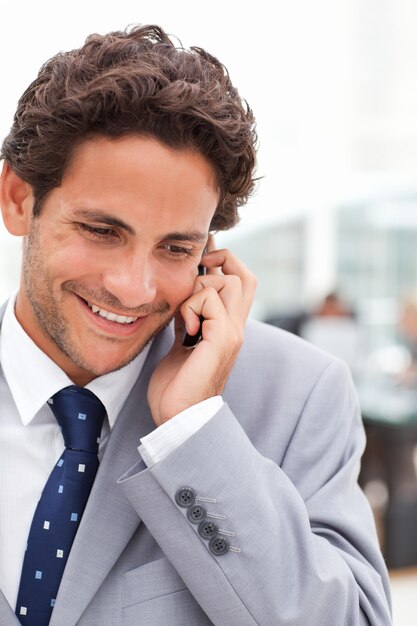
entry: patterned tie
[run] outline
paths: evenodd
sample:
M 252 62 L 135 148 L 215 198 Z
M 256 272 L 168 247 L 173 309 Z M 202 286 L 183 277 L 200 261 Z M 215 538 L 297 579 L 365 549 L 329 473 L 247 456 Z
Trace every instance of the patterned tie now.
M 65 449 L 49 477 L 39 501 L 33 518 L 24 559 L 16 607 L 16 613 L 21 623 L 30 626 L 48 626 L 63 572 L 98 468 L 98 444 L 105 412 L 104 406 L 94 394 L 85 388 L 70 386 L 55 394 L 48 402 L 61 429 L 65 444 Z

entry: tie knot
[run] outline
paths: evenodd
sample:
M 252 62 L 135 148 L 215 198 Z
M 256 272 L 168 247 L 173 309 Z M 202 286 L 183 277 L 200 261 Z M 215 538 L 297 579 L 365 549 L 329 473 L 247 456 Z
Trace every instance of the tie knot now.
M 52 396 L 48 402 L 61 429 L 65 444 L 67 448 L 89 452 L 97 454 L 98 450 L 98 443 L 106 410 L 103 404 L 90 390 L 80 387 L 72 385 L 63 389 Z

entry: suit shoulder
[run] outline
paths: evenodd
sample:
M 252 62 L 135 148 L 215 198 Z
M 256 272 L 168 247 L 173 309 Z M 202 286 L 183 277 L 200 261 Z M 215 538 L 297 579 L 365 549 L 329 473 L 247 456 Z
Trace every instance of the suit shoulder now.
M 279 356 L 281 361 L 285 361 L 288 365 L 292 362 L 303 363 L 310 366 L 314 365 L 319 368 L 325 367 L 334 361 L 335 362 L 343 363 L 341 360 L 298 336 L 269 324 L 253 320 L 249 320 L 246 326 L 244 344 L 242 351 L 251 355 L 257 355 L 262 354 L 263 358 L 270 358 L 274 360 Z
M 279 381 L 284 384 L 295 385 L 306 390 L 311 389 L 326 370 L 330 367 L 338 379 L 345 380 L 351 377 L 350 370 L 344 361 L 317 347 L 305 340 L 291 333 L 268 324 L 252 320 L 248 320 L 245 331 L 244 342 L 235 366 L 237 376 L 249 374 L 253 382 L 256 380 L 263 384 L 263 381 L 270 380 Z
M 299 337 L 281 329 L 260 322 L 248 321 L 244 342 L 223 394 L 231 409 L 251 439 L 267 457 L 273 454 L 272 448 L 280 445 L 280 441 L 287 445 L 312 394 L 316 391 L 316 400 L 324 410 L 315 413 L 315 427 L 328 419 L 327 407 L 333 397 L 343 398 L 352 387 L 352 378 L 347 365 L 339 359 L 321 350 Z M 262 433 L 259 432 L 259 416 L 262 416 Z

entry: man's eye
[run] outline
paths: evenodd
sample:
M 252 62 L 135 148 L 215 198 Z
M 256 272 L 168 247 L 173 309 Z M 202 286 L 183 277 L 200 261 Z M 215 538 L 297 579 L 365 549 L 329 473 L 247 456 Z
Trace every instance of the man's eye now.
M 93 238 L 100 239 L 106 239 L 114 237 L 117 235 L 116 231 L 112 228 L 94 226 L 82 223 L 79 224 L 81 229 Z
M 173 244 L 165 244 L 165 249 L 171 254 L 176 256 L 187 255 L 191 255 L 193 251 L 189 248 Z

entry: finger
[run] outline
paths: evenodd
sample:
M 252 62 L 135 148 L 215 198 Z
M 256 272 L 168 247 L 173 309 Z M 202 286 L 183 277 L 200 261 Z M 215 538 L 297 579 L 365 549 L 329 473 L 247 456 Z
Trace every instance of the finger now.
M 210 252 L 203 256 L 201 263 L 209 269 L 209 276 L 212 268 L 221 268 L 223 275 L 237 275 L 240 279 L 242 284 L 243 306 L 248 316 L 252 304 L 257 282 L 254 275 L 240 259 L 227 249 L 222 249 Z
M 176 348 L 185 346 L 186 348 L 192 347 L 189 341 L 185 344 L 186 333 L 191 336 L 195 336 L 200 329 L 203 319 L 201 315 L 198 319 L 198 323 L 196 324 L 194 318 L 185 325 L 185 321 L 180 310 L 175 317 L 175 334 L 174 347 Z
M 204 266 L 204 256 L 207 254 L 216 250 L 215 240 L 213 235 L 209 235 L 206 246 L 205 251 L 202 258 L 202 263 Z M 215 266 L 211 268 L 206 268 L 208 274 L 221 274 L 221 268 Z
M 235 274 L 243 276 L 252 274 L 245 264 L 233 253 L 227 249 L 219 249 L 217 250 L 213 250 L 203 255 L 202 260 L 202 264 L 209 269 L 216 267 L 220 267 L 224 274 Z
M 213 234 L 210 234 L 208 238 L 207 244 L 206 246 L 207 252 L 211 252 L 215 250 L 216 250 L 216 248 L 214 236 Z
M 200 317 L 203 316 L 205 321 L 216 320 L 222 320 L 229 317 L 229 316 L 219 295 L 214 287 L 207 287 L 199 291 L 186 300 L 180 307 L 180 312 L 184 320 L 187 332 L 192 335 L 196 333 L 200 324 Z
M 224 303 L 215 288 L 207 286 L 204 290 L 200 291 L 192 296 L 181 306 L 180 311 L 184 319 L 187 328 L 193 329 L 188 333 L 194 332 L 194 325 L 200 322 L 198 316 L 202 316 L 204 320 L 202 324 L 202 339 L 219 346 L 224 350 L 226 346 L 232 346 L 233 352 L 241 344 L 243 336 L 243 330 L 246 319 L 242 314 L 242 308 L 241 299 L 238 295 L 236 298 L 237 305 L 232 307 L 231 311 L 226 310 Z
M 204 289 L 210 287 L 215 289 L 224 306 L 225 309 L 232 318 L 239 322 L 246 321 L 247 315 L 245 304 L 243 300 L 242 287 L 242 283 L 239 277 L 235 275 L 228 276 L 222 275 L 208 275 L 199 277 L 196 281 L 194 288 L 194 293 L 198 293 Z
M 182 316 L 178 310 L 174 318 L 174 328 L 175 336 L 174 345 L 177 346 L 182 344 L 182 341 L 184 336 L 185 330 L 184 321 Z

